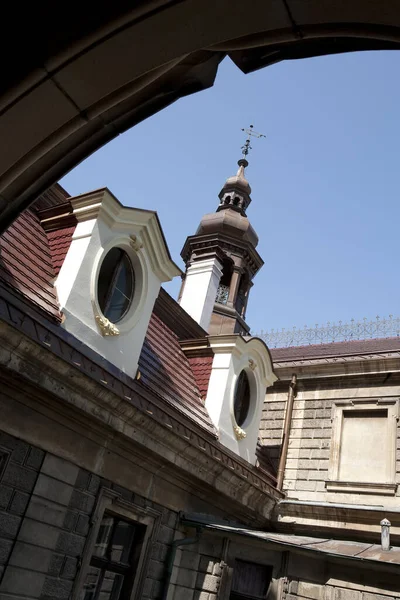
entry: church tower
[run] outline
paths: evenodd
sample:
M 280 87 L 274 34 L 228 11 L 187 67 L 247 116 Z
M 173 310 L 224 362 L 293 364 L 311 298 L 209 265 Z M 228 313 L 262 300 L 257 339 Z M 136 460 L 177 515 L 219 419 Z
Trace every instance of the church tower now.
M 215 213 L 204 215 L 195 234 L 187 238 L 181 253 L 186 265 L 186 271 L 179 300 L 182 307 L 211 335 L 236 333 L 247 335 L 250 329 L 245 320 L 248 300 L 253 278 L 263 265 L 263 261 L 257 251 L 258 237 L 246 214 L 251 201 L 251 188 L 245 176 L 245 169 L 248 165 L 246 157 L 249 147 L 249 139 L 244 147 L 244 157 L 238 161 L 239 168 L 236 175 L 228 178 L 219 194 L 220 201 Z

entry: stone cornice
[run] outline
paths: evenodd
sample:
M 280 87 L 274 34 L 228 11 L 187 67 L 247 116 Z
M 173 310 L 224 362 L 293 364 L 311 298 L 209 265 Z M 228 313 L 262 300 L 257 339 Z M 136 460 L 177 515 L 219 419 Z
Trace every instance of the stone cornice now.
M 71 204 L 68 200 L 65 203 L 54 206 L 38 211 L 38 215 L 41 221 L 41 225 L 46 232 L 50 232 L 64 228 L 75 226 L 77 222 L 76 216 L 73 214 Z
M 243 256 L 248 268 L 253 276 L 260 270 L 264 263 L 261 257 L 255 248 L 248 242 L 242 241 L 230 236 L 219 234 L 195 235 L 187 237 L 181 253 L 182 258 L 186 263 L 193 254 L 202 253 L 214 248 L 219 248 L 228 253 L 237 253 Z
M 28 380 L 43 391 L 53 395 L 84 418 L 95 420 L 98 426 L 110 428 L 118 435 L 145 446 L 153 452 L 159 452 L 164 462 L 170 456 L 171 463 L 209 486 L 215 487 L 215 492 L 237 499 L 247 511 L 258 513 L 258 518 L 267 518 L 276 500 L 284 496 L 274 486 L 267 474 L 259 471 L 221 445 L 218 441 L 183 414 L 169 406 L 139 383 L 119 372 L 100 357 L 95 361 L 91 352 L 63 330 L 34 317 L 17 307 L 14 299 L 6 298 L 7 293 L 2 290 L 0 300 L 0 317 L 3 321 L 0 325 L 0 363 L 17 373 L 19 378 Z M 180 454 L 178 460 L 173 451 L 174 447 L 185 448 Z M 162 438 L 167 439 L 167 443 L 160 444 Z
M 400 373 L 400 351 L 390 351 L 392 352 L 375 353 L 359 355 L 352 355 L 324 358 L 308 359 L 284 362 L 278 362 L 274 361 L 274 368 L 280 380 L 285 381 L 290 379 L 294 369 L 299 379 L 312 379 L 348 377 L 380 375 L 387 373 Z
M 337 536 L 341 533 L 348 536 L 351 532 L 355 539 L 361 539 L 366 537 L 380 539 L 380 521 L 386 517 L 392 522 L 391 535 L 395 539 L 400 540 L 400 513 L 398 509 L 382 505 L 369 506 L 358 504 L 337 504 L 333 502 L 316 502 L 285 499 L 279 502 L 274 509 L 275 527 L 277 531 L 299 533 L 310 532 L 310 529 L 321 534 Z
M 197 357 L 213 357 L 214 353 L 209 344 L 207 338 L 200 339 L 192 339 L 184 340 L 180 341 L 180 345 L 182 350 L 188 358 Z

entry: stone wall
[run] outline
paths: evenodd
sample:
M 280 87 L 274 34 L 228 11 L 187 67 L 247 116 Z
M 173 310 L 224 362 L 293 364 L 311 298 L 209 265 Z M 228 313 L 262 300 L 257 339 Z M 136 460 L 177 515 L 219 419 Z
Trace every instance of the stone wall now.
M 223 547 L 223 542 L 222 538 L 215 537 L 207 540 L 202 539 L 198 542 L 189 546 L 183 546 L 177 549 L 168 597 L 168 600 L 216 600 L 222 571 L 221 566 Z M 192 530 L 190 535 L 193 535 Z
M 368 493 L 327 492 L 326 485 L 330 465 L 331 445 L 333 434 L 333 407 L 335 402 L 340 400 L 385 399 L 397 400 L 400 394 L 400 385 L 373 386 L 365 382 L 342 385 L 308 383 L 300 380 L 298 386 L 299 390 L 294 402 L 293 412 L 283 489 L 289 497 L 304 500 L 339 502 L 348 502 L 364 504 L 384 504 L 388 506 L 396 507 L 399 500 L 395 497 L 385 496 Z M 276 465 L 279 458 L 287 396 L 287 388 L 280 383 L 267 392 L 260 428 L 260 436 L 263 444 L 269 448 L 269 453 Z M 396 481 L 400 484 L 400 429 L 397 427 L 397 444 Z
M 5 567 L 14 548 L 15 541 L 21 528 L 22 522 L 27 509 L 30 498 L 37 481 L 44 457 L 44 452 L 0 431 L 0 451 L 5 458 L 3 468 L 0 472 L 0 581 L 3 576 Z
M 0 431 L 0 447 L 9 452 L 9 459 L 2 475 L 0 486 L 0 595 L 3 600 L 19 597 L 44 600 L 66 600 L 70 597 L 82 557 L 99 491 L 102 487 L 111 488 L 127 502 L 140 507 L 156 509 L 160 514 L 161 519 L 156 538 L 151 546 L 146 567 L 147 574 L 140 597 L 154 600 L 160 597 L 165 575 L 165 562 L 169 547 L 174 537 L 178 514 L 148 501 L 142 497 L 97 476 L 65 460 L 45 452 Z
M 307 557 L 291 554 L 289 558 L 287 575 L 281 600 L 398 600 L 399 596 L 398 575 L 393 573 L 380 573 L 372 570 L 362 569 L 346 564 L 335 564 Z

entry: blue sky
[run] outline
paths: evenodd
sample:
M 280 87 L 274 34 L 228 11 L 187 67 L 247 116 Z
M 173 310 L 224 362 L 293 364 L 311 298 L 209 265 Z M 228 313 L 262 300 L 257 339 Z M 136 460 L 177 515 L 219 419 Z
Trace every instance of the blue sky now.
M 117 138 L 94 154 L 68 174 L 61 182 L 72 195 L 106 185 L 126 205 L 157 210 L 173 259 L 183 268 L 179 253 L 187 236 L 194 233 L 202 215 L 217 209 L 219 192 L 226 178 L 235 173 L 244 139 L 241 128 L 252 124 L 268 138 L 254 141 L 247 174 L 252 190 L 252 201 L 248 215 L 260 238 L 258 249 L 266 264 L 255 278 L 246 318 L 253 332 L 366 317 L 399 315 L 400 278 L 399 273 L 399 229 L 400 53 L 392 52 L 365 52 L 281 63 L 249 75 L 243 75 L 228 58 L 221 64 L 214 88 L 181 100 Z M 178 279 L 165 287 L 175 298 L 180 285 Z

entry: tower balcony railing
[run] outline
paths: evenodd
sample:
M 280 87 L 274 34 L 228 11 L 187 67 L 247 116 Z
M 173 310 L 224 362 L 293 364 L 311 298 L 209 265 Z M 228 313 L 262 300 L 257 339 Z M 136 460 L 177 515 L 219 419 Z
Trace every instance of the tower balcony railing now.
M 217 291 L 215 302 L 221 304 L 226 305 L 228 300 L 229 294 L 229 286 L 221 284 L 220 284 Z

